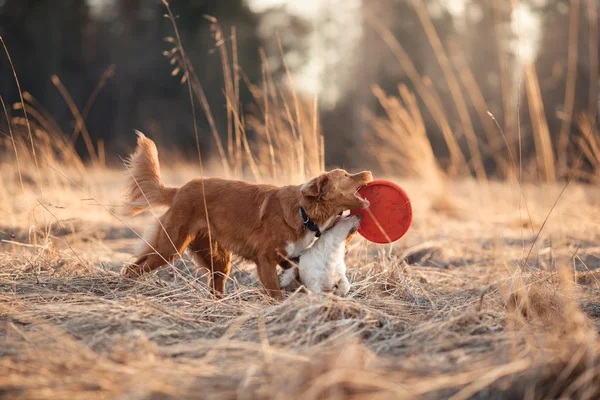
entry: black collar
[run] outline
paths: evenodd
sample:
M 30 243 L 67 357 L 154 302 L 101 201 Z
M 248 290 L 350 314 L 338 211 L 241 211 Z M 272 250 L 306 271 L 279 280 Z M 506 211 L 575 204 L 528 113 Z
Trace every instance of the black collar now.
M 312 220 L 310 218 L 302 206 L 301 208 L 300 206 L 299 211 L 300 215 L 302 219 L 303 225 L 305 228 L 311 231 L 315 232 L 315 237 L 320 237 L 321 233 L 319 228 L 317 224 Z

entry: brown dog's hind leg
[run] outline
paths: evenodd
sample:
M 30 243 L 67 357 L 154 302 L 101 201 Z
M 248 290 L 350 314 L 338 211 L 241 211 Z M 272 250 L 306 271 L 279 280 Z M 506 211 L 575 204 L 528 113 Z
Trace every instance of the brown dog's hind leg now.
M 185 250 L 189 243 L 191 238 L 187 233 L 183 227 L 171 227 L 167 222 L 169 218 L 161 217 L 163 224 L 157 226 L 157 230 L 153 237 L 146 239 L 148 243 L 144 247 L 143 251 L 134 264 L 130 265 L 125 269 L 124 274 L 127 277 L 135 277 L 154 270 L 166 264 L 171 262 Z
M 189 248 L 193 258 L 197 266 L 207 268 L 211 273 L 210 285 L 214 296 L 220 296 L 224 294 L 225 290 L 226 281 L 229 275 L 231 266 L 231 253 L 218 243 L 213 240 L 212 253 L 210 251 L 210 243 L 208 237 L 204 235 L 199 235 L 190 243 Z

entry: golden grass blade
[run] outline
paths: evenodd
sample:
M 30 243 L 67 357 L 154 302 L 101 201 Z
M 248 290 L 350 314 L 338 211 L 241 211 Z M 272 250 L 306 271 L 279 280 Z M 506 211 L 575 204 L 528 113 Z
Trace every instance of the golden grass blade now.
M 204 169 L 201 152 L 199 138 L 192 84 L 190 77 L 190 71 L 186 54 L 184 50 L 175 17 L 172 12 L 168 0 L 161 0 L 166 9 L 176 37 L 176 43 L 178 47 L 179 53 L 183 58 L 183 65 L 185 73 L 188 92 L 191 107 L 193 124 L 200 170 L 200 177 L 202 184 L 202 197 L 207 226 L 209 243 L 209 250 L 211 255 L 213 252 L 213 244 L 209 212 L 208 213 L 204 182 Z M 214 275 L 214 265 L 212 257 L 211 260 L 210 270 Z M 222 161 L 226 161 L 224 158 L 224 153 L 221 145 L 220 150 L 222 157 Z M 216 144 L 220 145 L 220 141 Z M 207 100 L 203 97 L 204 101 Z M 215 288 L 213 285 L 213 291 Z
M 97 98 L 97 97 L 106 84 L 109 79 L 113 77 L 116 69 L 116 65 L 112 64 L 105 70 L 99 80 L 87 101 L 81 113 L 81 117 L 84 122 Z M 81 126 L 78 124 L 76 124 L 73 131 L 71 135 L 71 146 L 73 146 L 78 136 L 81 132 Z
M 556 181 L 556 170 L 554 153 L 552 143 L 545 113 L 535 65 L 531 63 L 526 63 L 525 67 L 526 87 L 528 98 L 529 109 L 534 130 L 534 139 L 536 150 L 536 155 L 538 166 L 542 181 L 546 183 L 552 183 Z
M 557 142 L 558 170 L 559 175 L 564 175 L 567 168 L 567 153 L 571 131 L 575 99 L 578 57 L 579 37 L 579 26 L 580 0 L 570 0 L 569 34 L 567 64 L 567 72 L 564 105 L 564 109 L 562 115 L 562 122 Z
M 264 125 L 265 133 L 267 139 L 267 143 L 269 152 L 271 169 L 271 178 L 275 180 L 277 179 L 276 173 L 275 158 L 275 154 L 273 146 L 273 142 L 271 138 L 270 129 L 269 112 L 270 114 L 268 93 L 269 93 L 267 77 L 268 63 L 263 49 L 261 47 L 260 51 L 260 55 L 262 63 L 261 67 L 263 86 L 262 93 L 263 97 L 262 100 L 264 104 L 264 110 L 263 114 L 265 119 Z
M 411 0 L 431 45 L 433 47 L 434 53 L 441 67 L 455 103 L 456 108 L 464 130 L 471 156 L 473 161 L 473 165 L 477 178 L 482 181 L 487 181 L 487 176 L 479 148 L 477 136 L 474 130 L 467 106 L 459 84 L 450 64 L 448 57 L 429 15 L 424 5 L 421 0 Z
M 488 140 L 488 144 L 492 145 L 502 140 L 498 135 L 493 123 L 488 116 L 489 108 L 483 95 L 468 64 L 463 50 L 458 41 L 454 39 L 449 41 L 450 54 L 453 55 L 452 60 L 454 64 L 462 83 L 465 88 L 478 115 Z M 507 164 L 506 162 L 496 151 L 492 150 L 492 155 L 499 166 Z
M 23 183 L 23 179 L 19 160 L 19 156 L 14 136 L 10 119 L 4 100 L 2 96 L 0 96 L 0 101 L 5 116 L 8 129 L 10 136 L 10 140 L 13 147 L 19 180 L 20 185 L 24 198 L 26 197 L 25 192 L 25 188 Z
M 82 116 L 79 111 L 75 103 L 67 90 L 62 83 L 57 75 L 53 75 L 51 79 L 53 83 L 57 88 L 65 101 L 76 121 L 76 130 L 82 132 L 82 136 L 93 165 L 98 165 L 98 157 L 92 141 Z
M 16 83 L 20 98 L 21 104 L 23 108 L 25 119 L 29 136 L 30 143 L 32 152 L 34 156 L 34 164 L 35 162 L 37 176 L 40 183 L 40 190 L 43 196 L 43 190 L 41 184 L 39 169 L 35 155 L 35 148 L 33 140 L 32 132 L 27 113 L 25 109 L 25 104 L 23 94 L 17 74 L 9 52 L 5 42 L 2 36 L 0 36 L 0 42 L 2 42 L 3 48 L 11 66 L 12 73 Z
M 589 78 L 590 85 L 589 90 L 589 104 L 588 113 L 590 116 L 595 115 L 599 100 L 598 92 L 600 68 L 599 61 L 599 42 L 598 15 L 597 2 L 594 0 L 587 0 L 588 20 L 589 64 L 590 77 Z

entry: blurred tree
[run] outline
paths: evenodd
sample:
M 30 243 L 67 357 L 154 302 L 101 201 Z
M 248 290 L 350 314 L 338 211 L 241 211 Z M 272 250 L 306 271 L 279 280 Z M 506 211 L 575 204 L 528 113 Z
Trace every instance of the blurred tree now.
M 185 87 L 180 84 L 180 77 L 171 76 L 172 67 L 162 53 L 171 48 L 163 39 L 173 35 L 171 24 L 163 17 L 165 10 L 161 0 L 108 0 L 101 3 L 95 2 L 93 15 L 86 0 L 67 0 L 59 2 L 47 0 L 6 0 L 0 8 L 0 34 L 5 40 L 15 64 L 23 89 L 32 93 L 57 121 L 65 133 L 70 134 L 74 127 L 74 119 L 69 109 L 50 79 L 54 73 L 58 76 L 81 111 L 108 65 L 116 66 L 116 74 L 99 93 L 86 121 L 93 140 L 103 139 L 121 152 L 124 145 L 133 143 L 132 129 L 144 130 L 157 139 L 175 144 L 184 149 L 195 148 L 188 99 Z M 176 0 L 171 2 L 183 38 L 184 46 L 208 97 L 218 128 L 223 132 L 227 117 L 223 95 L 223 75 L 221 61 L 211 31 L 211 23 L 204 15 L 216 17 L 221 25 L 229 50 L 231 29 L 235 24 L 239 63 L 251 82 L 260 79 L 261 71 L 258 48 L 260 44 L 257 34 L 258 18 L 251 13 L 243 0 L 200 1 L 196 0 Z M 8 63 L 3 56 L 0 66 L 0 89 L 8 104 L 18 101 L 18 95 Z M 212 141 L 206 121 L 201 110 L 198 114 L 202 145 L 209 152 Z M 241 91 L 241 103 L 249 102 L 250 97 L 247 91 Z
M 124 136 L 129 143 L 133 140 L 132 129 L 142 129 L 162 141 L 176 145 L 180 149 L 195 149 L 195 140 L 186 87 L 180 84 L 180 76 L 171 76 L 172 64 L 161 54 L 173 46 L 165 42 L 164 38 L 174 36 L 171 25 L 163 16 L 166 11 L 162 3 L 152 0 L 119 0 L 117 4 L 116 17 L 108 21 L 104 28 L 111 42 L 107 47 L 109 62 L 117 65 L 117 74 L 113 83 L 120 88 L 115 113 L 116 137 Z M 226 133 L 227 114 L 225 108 L 223 67 L 211 28 L 212 23 L 206 16 L 215 17 L 223 30 L 226 48 L 231 49 L 231 29 L 235 25 L 239 63 L 249 78 L 254 81 L 260 77 L 260 65 L 258 52 L 257 19 L 248 9 L 242 0 L 205 1 L 193 0 L 178 0 L 170 2 L 182 37 L 184 48 L 203 87 L 218 128 L 223 137 Z M 199 104 L 198 99 L 194 99 L 196 107 L 200 133 L 201 147 L 208 153 L 214 145 L 206 117 Z M 243 90 L 240 97 L 242 104 L 251 101 L 248 92 Z M 234 59 L 230 53 L 229 63 Z
M 85 73 L 85 63 L 83 59 L 83 34 L 89 22 L 89 15 L 85 0 L 66 0 L 57 5 L 56 1 L 44 0 L 6 0 L 0 10 L 0 34 L 4 39 L 11 55 L 23 89 L 31 92 L 45 104 L 51 114 L 60 119 L 69 113 L 50 79 L 51 75 L 56 74 L 61 78 L 67 87 L 71 87 L 71 96 L 80 101 L 84 98 L 84 88 L 80 84 Z M 17 89 L 6 56 L 2 55 L 0 74 L 0 87 L 5 100 L 9 104 L 18 100 Z
M 405 69 L 406 64 L 397 59 L 398 54 L 385 37 L 390 34 L 401 46 L 408 56 L 407 60 L 422 77 L 430 80 L 446 104 L 451 98 L 447 84 L 412 4 L 409 0 L 370 0 L 363 2 L 361 23 L 363 31 L 361 39 L 356 43 L 356 49 L 340 64 L 332 66 L 331 70 L 338 68 L 350 69 L 351 73 L 341 83 L 342 91 L 339 102 L 324 115 L 324 128 L 327 145 L 336 151 L 328 154 L 330 162 L 337 164 L 345 163 L 351 167 L 357 160 L 364 164 L 364 143 L 362 139 L 368 127 L 364 120 L 364 111 L 371 111 L 377 114 L 384 113 L 372 93 L 372 88 L 375 83 L 389 94 L 398 94 L 398 85 L 402 83 L 415 92 L 415 84 L 411 79 L 411 73 Z M 443 158 L 446 153 L 440 132 L 426 106 L 421 103 L 424 119 L 437 152 Z M 439 35 L 445 39 L 449 33 L 454 31 L 453 21 L 450 15 L 442 9 L 433 17 Z M 329 135 L 334 129 L 344 135 Z M 448 114 L 456 115 L 451 107 Z
M 184 45 L 205 92 L 222 139 L 227 137 L 227 117 L 222 59 L 215 42 L 213 24 L 205 15 L 216 17 L 223 33 L 219 44 L 226 47 L 229 66 L 233 63 L 233 29 L 242 78 L 254 83 L 261 82 L 261 61 L 258 49 L 263 46 L 276 81 L 287 82 L 279 42 L 300 94 L 319 92 L 328 163 L 351 165 L 365 153 L 347 151 L 365 145 L 363 138 L 369 127 L 363 118 L 366 110 L 378 115 L 385 114 L 371 92 L 375 83 L 389 94 L 398 94 L 398 84 L 405 84 L 418 95 L 420 109 L 436 153 L 443 158 L 448 152 L 439 124 L 418 90 L 421 85 L 441 103 L 444 113 L 467 158 L 464 116 L 457 112 L 457 100 L 448 83 L 448 70 L 442 70 L 436 50 L 414 5 L 426 8 L 468 108 L 468 116 L 477 135 L 486 167 L 491 170 L 498 166 L 498 155 L 506 150 L 487 114 L 489 109 L 500 123 L 511 146 L 516 146 L 518 115 L 524 151 L 533 152 L 532 126 L 523 79 L 523 55 L 528 55 L 535 64 L 550 132 L 555 139 L 563 132 L 576 132 L 576 117 L 584 111 L 593 110 L 598 92 L 598 58 L 592 47 L 600 47 L 598 35 L 599 14 L 597 0 L 521 0 L 516 12 L 512 2 L 501 0 L 466 0 L 462 1 L 426 0 L 324 0 L 313 6 L 313 14 L 291 2 L 255 13 L 245 0 L 171 0 Z M 74 129 L 74 117 L 49 77 L 56 73 L 81 110 L 108 66 L 115 65 L 116 73 L 100 91 L 86 121 L 94 142 L 102 138 L 120 152 L 133 141 L 132 129 L 141 129 L 156 139 L 196 153 L 187 88 L 180 83 L 181 75 L 171 76 L 173 67 L 162 54 L 173 46 L 163 39 L 173 35 L 171 24 L 163 16 L 165 9 L 160 0 L 5 0 L 0 8 L 0 34 L 6 41 L 24 90 L 31 92 L 69 135 Z M 8 104 L 18 101 L 14 78 L 4 55 L 0 58 L 0 92 Z M 196 101 L 202 148 L 209 153 L 214 142 L 202 110 Z M 240 102 L 245 105 L 253 100 L 241 82 Z M 394 39 L 404 48 L 404 60 L 390 44 Z M 576 82 L 570 95 L 566 90 L 568 80 Z M 578 23 L 575 37 L 569 27 L 572 20 Z M 574 145 L 570 139 L 566 145 L 571 150 Z M 531 46 L 523 48 L 523 38 Z M 569 63 L 569 53 L 577 59 Z M 564 101 L 574 97 L 573 105 Z

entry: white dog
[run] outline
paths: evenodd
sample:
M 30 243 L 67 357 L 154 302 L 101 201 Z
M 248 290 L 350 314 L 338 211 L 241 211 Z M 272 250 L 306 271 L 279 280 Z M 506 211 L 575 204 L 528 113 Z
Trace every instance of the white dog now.
M 350 288 L 350 284 L 346 276 L 346 266 L 344 260 L 346 249 L 346 239 L 358 229 L 361 219 L 360 215 L 350 215 L 343 217 L 331 228 L 323 233 L 317 241 L 300 255 L 298 264 L 286 269 L 279 277 L 281 287 L 285 288 L 291 285 L 298 275 L 302 284 L 310 291 L 316 294 L 333 291 L 337 296 L 343 296 L 347 294 Z

